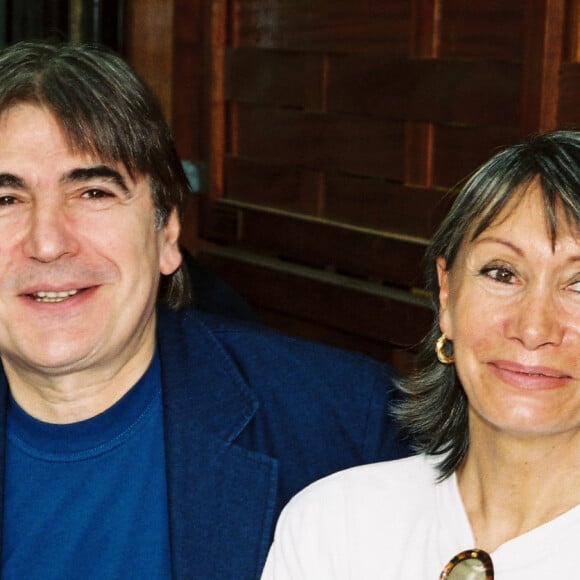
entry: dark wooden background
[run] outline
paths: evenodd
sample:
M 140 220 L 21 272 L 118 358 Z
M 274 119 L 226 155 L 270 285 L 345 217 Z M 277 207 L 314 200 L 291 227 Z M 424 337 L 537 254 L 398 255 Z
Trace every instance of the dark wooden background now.
M 496 150 L 532 132 L 580 122 L 578 0 L 141 0 L 128 3 L 127 57 L 159 95 L 184 158 L 203 163 L 208 173 L 204 194 L 190 203 L 183 235 L 184 244 L 244 295 L 267 323 L 296 334 L 363 351 L 406 370 L 412 365 L 414 347 L 431 323 L 431 312 L 423 288 L 421 262 L 426 243 L 449 203 L 447 192 Z

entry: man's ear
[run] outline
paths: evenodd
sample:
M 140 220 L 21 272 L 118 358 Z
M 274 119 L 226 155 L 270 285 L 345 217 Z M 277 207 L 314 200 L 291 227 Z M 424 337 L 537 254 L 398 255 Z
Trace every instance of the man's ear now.
M 439 325 L 442 332 L 450 339 L 452 339 L 452 334 L 451 321 L 449 307 L 450 279 L 450 275 L 445 258 L 441 256 L 438 257 L 436 262 L 439 285 Z
M 164 275 L 169 275 L 176 271 L 181 264 L 182 258 L 179 246 L 180 224 L 179 217 L 175 207 L 171 212 L 163 228 L 159 231 L 160 241 L 160 250 L 159 254 L 160 266 L 160 272 Z

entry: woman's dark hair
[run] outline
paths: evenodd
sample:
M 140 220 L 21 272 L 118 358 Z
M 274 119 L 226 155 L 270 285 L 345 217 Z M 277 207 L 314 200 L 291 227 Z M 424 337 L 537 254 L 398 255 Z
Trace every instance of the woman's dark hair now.
M 426 281 L 435 312 L 434 323 L 431 330 L 421 343 L 417 359 L 417 371 L 399 382 L 399 386 L 407 395 L 394 411 L 404 428 L 409 432 L 417 451 L 442 457 L 438 465 L 441 480 L 448 477 L 462 462 L 469 444 L 467 399 L 453 364 L 441 364 L 435 353 L 435 343 L 441 334 L 439 326 L 439 286 L 436 263 L 438 257 L 444 257 L 448 272 L 452 269 L 462 243 L 473 240 L 489 227 L 511 200 L 525 195 L 527 185 L 537 179 L 542 193 L 547 224 L 553 244 L 556 240 L 559 226 L 556 209 L 561 206 L 568 222 L 578 228 L 580 224 L 580 131 L 554 131 L 532 136 L 523 142 L 498 152 L 469 178 L 459 192 L 449 212 L 434 235 L 426 253 Z
M 21 42 L 0 50 L 0 115 L 18 103 L 28 103 L 45 108 L 54 115 L 71 147 L 75 151 L 91 153 L 106 162 L 121 162 L 132 177 L 142 175 L 149 177 L 156 211 L 156 227 L 163 227 L 174 208 L 181 215 L 189 188 L 173 139 L 158 102 L 152 93 L 123 59 L 106 48 L 92 45 L 54 44 L 43 42 Z M 189 304 L 191 292 L 186 271 L 182 266 L 175 273 L 160 280 L 159 299 L 176 309 Z

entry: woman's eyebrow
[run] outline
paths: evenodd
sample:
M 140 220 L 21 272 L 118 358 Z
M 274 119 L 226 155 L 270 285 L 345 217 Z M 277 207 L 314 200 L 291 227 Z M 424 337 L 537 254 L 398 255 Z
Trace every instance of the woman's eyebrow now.
M 501 238 L 493 236 L 488 236 L 484 237 L 480 237 L 473 242 L 477 245 L 484 243 L 495 243 L 503 245 L 508 247 L 516 253 L 521 256 L 524 254 L 524 251 L 517 245 L 508 240 Z

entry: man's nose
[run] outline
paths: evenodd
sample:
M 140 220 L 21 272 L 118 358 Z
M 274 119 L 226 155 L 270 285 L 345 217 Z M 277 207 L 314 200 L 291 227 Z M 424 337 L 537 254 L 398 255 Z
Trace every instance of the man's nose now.
M 49 262 L 54 261 L 67 254 L 72 254 L 76 252 L 78 247 L 78 242 L 71 224 L 62 205 L 55 203 L 43 203 L 35 206 L 31 212 L 28 231 L 24 244 L 24 249 L 27 256 L 41 262 Z

